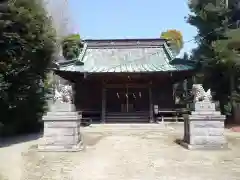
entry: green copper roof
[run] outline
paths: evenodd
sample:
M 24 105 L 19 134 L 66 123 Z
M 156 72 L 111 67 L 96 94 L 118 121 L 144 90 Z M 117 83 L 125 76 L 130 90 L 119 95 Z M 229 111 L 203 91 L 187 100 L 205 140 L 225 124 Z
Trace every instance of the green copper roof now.
M 59 70 L 63 71 L 95 73 L 108 72 L 150 72 L 173 71 L 182 71 L 189 70 L 193 69 L 193 66 L 181 64 L 171 64 L 171 62 L 174 58 L 165 40 L 161 39 L 132 39 L 130 40 L 88 40 L 84 41 L 84 47 L 80 56 L 76 61 L 69 61 L 69 63 L 60 63 Z

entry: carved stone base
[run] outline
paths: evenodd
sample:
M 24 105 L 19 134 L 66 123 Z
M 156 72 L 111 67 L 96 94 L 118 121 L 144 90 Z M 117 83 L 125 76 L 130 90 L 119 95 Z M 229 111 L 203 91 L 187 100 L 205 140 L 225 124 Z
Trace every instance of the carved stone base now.
M 74 111 L 74 107 L 72 104 L 64 103 L 59 104 L 61 105 L 57 104 L 56 106 L 51 108 L 52 111 L 48 112 L 43 118 L 44 124 L 44 135 L 40 142 L 38 146 L 39 151 L 65 151 L 69 152 L 74 151 L 79 151 L 83 149 L 82 139 L 81 137 L 80 130 L 81 116 L 78 112 Z M 60 107 L 58 112 L 58 107 Z
M 193 111 L 191 115 L 188 115 L 184 116 L 184 136 L 183 141 L 180 141 L 180 144 L 189 149 L 226 149 L 227 147 L 227 143 L 226 139 L 224 135 L 224 126 L 225 116 L 220 113 L 221 112 L 215 111 L 215 105 L 212 104 L 214 103 L 208 102 L 199 102 L 195 104 L 195 111 Z
M 75 112 L 76 110 L 75 105 L 70 103 L 64 103 L 57 100 L 50 108 L 50 111 L 48 112 Z
M 215 103 L 212 103 L 208 101 L 199 101 L 201 102 L 197 102 L 194 104 L 194 108 L 196 112 L 216 112 L 216 110 Z
M 229 149 L 227 145 L 228 144 L 216 145 L 206 145 L 208 144 L 202 145 L 192 145 L 187 143 L 183 140 L 178 140 L 177 143 L 178 143 L 185 148 L 191 150 L 225 150 Z

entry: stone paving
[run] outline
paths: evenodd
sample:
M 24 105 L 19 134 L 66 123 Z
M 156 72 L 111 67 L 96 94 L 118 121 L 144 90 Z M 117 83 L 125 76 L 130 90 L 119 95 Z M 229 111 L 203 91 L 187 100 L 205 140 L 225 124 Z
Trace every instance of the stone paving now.
M 229 150 L 213 151 L 189 151 L 176 144 L 175 140 L 182 137 L 183 133 L 183 124 L 170 124 L 166 126 L 159 124 L 140 124 L 138 125 L 94 125 L 90 127 L 82 128 L 82 131 L 86 147 L 84 151 L 75 153 L 38 153 L 34 144 L 29 150 L 22 153 L 22 180 L 159 180 L 236 180 L 240 179 L 240 134 L 230 132 L 226 130 L 227 137 L 229 142 Z

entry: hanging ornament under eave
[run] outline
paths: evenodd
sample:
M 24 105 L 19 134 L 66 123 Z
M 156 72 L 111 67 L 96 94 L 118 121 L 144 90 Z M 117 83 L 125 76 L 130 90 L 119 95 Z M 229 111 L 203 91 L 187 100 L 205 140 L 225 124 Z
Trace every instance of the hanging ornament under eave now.
M 119 93 L 117 91 L 116 95 L 117 94 L 118 99 L 120 99 Z
M 141 92 L 139 92 L 139 96 L 141 99 Z
M 136 98 L 136 97 L 134 93 L 132 94 L 134 98 L 135 100 Z
M 177 95 L 175 99 L 175 104 L 179 104 L 180 103 L 180 99 Z

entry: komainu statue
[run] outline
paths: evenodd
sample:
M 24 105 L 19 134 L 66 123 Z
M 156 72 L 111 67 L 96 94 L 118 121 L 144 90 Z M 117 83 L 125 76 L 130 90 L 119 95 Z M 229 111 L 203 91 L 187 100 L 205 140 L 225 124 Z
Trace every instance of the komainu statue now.
M 63 103 L 73 103 L 73 93 L 72 86 L 70 85 L 63 85 L 59 84 L 58 87 L 55 88 L 54 99 L 54 101 L 59 101 Z
M 213 100 L 212 99 L 211 91 L 209 88 L 207 92 L 206 93 L 202 85 L 203 84 L 193 84 L 192 88 L 192 92 L 194 96 L 194 102 L 205 101 L 209 102 Z

